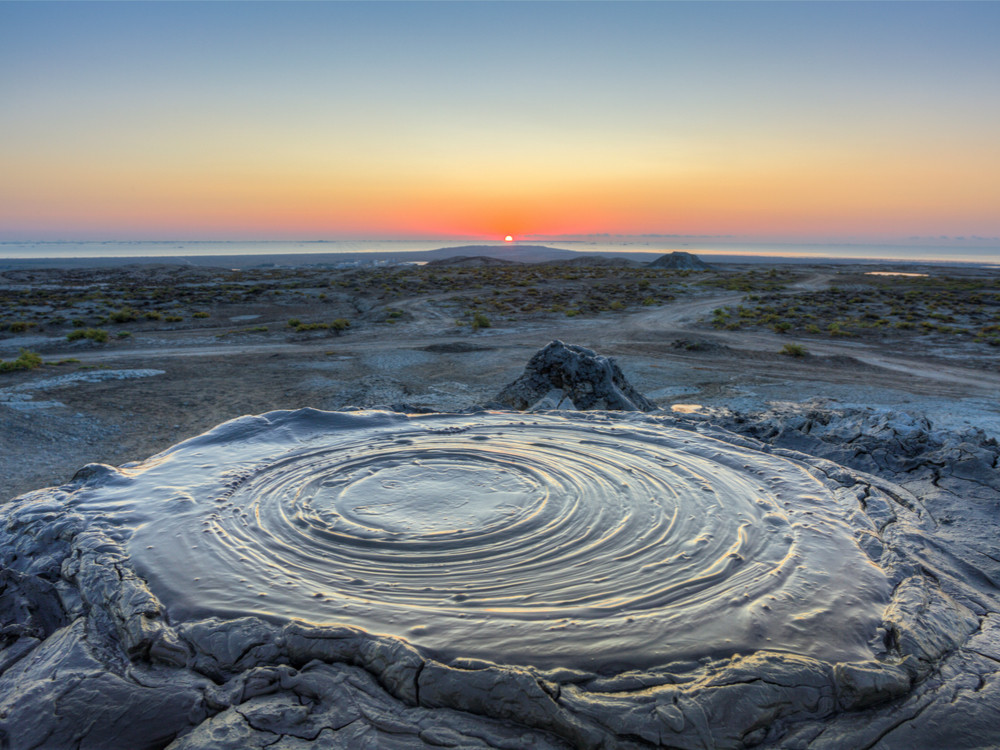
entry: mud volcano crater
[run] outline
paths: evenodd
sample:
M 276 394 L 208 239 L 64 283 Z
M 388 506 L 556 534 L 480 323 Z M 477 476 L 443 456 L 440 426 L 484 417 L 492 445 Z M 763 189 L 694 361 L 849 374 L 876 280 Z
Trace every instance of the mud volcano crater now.
M 892 591 L 885 573 L 859 548 L 846 517 L 853 508 L 801 465 L 683 431 L 612 420 L 502 414 L 410 416 L 383 414 L 334 414 L 306 411 L 243 420 L 178 447 L 156 461 L 128 472 L 120 485 L 89 494 L 76 507 L 88 513 L 111 513 L 135 528 L 128 543 L 130 558 L 175 620 L 215 614 L 294 618 L 314 623 L 344 623 L 405 639 L 447 658 L 466 656 L 537 667 L 646 668 L 678 659 L 772 648 L 840 661 L 873 657 L 872 643 Z
M 683 429 L 667 418 L 641 414 L 454 414 L 332 413 L 308 409 L 236 419 L 137 465 L 86 467 L 69 486 L 22 496 L 3 508 L 5 565 L 20 585 L 9 590 L 51 602 L 51 614 L 29 613 L 20 647 L 42 653 L 9 668 L 2 678 L 44 687 L 36 667 L 43 654 L 90 679 L 147 675 L 138 688 L 120 684 L 115 716 L 95 736 L 107 746 L 235 747 L 246 740 L 240 720 L 257 700 L 283 735 L 314 739 L 349 697 L 357 707 L 377 694 L 382 713 L 410 717 L 417 734 L 429 725 L 498 746 L 535 732 L 536 747 L 607 747 L 747 745 L 781 735 L 783 723 L 824 717 L 902 696 L 929 673 L 932 663 L 978 627 L 970 612 L 944 594 L 907 551 L 920 547 L 914 510 L 901 489 L 819 459 L 775 449 L 715 428 Z M 156 729 L 131 737 L 117 706 L 147 705 L 156 705 Z M 70 713 L 45 725 L 49 737 L 76 732 Z M 7 711 L 5 731 L 32 734 Z M 375 734 L 386 726 L 358 707 Z

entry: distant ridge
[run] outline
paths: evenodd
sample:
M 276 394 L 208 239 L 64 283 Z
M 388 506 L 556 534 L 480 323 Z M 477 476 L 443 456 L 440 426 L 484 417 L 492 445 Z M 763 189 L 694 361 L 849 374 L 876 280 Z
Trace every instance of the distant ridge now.
M 491 266 L 524 265 L 519 261 L 509 259 L 479 255 L 475 256 L 455 256 L 444 258 L 439 258 L 428 261 L 426 265 L 437 267 L 447 266 L 454 267 L 474 267 Z
M 456 257 L 486 257 L 525 263 L 534 263 L 579 257 L 579 253 L 569 250 L 558 249 L 540 245 L 506 244 L 508 245 L 475 245 L 441 248 L 421 253 L 422 257 L 429 260 Z

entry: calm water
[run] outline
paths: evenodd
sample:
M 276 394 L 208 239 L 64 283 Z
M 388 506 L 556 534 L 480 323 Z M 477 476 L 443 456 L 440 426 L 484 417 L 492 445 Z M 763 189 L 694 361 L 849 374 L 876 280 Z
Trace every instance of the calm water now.
M 350 253 L 403 253 L 466 245 L 494 245 L 500 247 L 506 243 L 471 239 L 442 238 L 413 240 L 269 241 L 206 241 L 0 242 L 0 259 L 149 257 Z M 909 245 L 730 243 L 699 239 L 627 238 L 596 241 L 576 241 L 532 239 L 519 242 L 582 252 L 627 253 L 647 252 L 658 253 L 682 250 L 705 256 L 751 256 L 872 260 L 962 262 L 1000 265 L 1000 244 L 980 241 L 965 244 L 954 242 L 948 245 L 918 244 Z

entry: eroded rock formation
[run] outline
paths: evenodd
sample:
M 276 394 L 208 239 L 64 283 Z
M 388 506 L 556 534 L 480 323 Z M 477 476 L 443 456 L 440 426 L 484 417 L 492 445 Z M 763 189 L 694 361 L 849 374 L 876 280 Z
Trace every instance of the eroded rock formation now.
M 650 411 L 656 409 L 656 405 L 647 399 L 630 384 L 613 358 L 606 357 L 584 347 L 555 340 L 540 350 L 529 360 L 522 375 L 499 392 L 494 400 L 501 406 L 521 410 L 536 408 L 572 408 L 578 410 L 593 410 Z

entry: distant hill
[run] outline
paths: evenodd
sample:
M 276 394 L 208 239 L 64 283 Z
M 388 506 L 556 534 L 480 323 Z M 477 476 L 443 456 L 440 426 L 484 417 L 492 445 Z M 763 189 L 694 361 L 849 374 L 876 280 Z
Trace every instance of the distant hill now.
M 662 268 L 676 270 L 710 270 L 712 266 L 690 253 L 681 251 L 675 251 L 661 256 L 655 260 L 647 264 L 649 267 Z
M 506 245 L 478 245 L 450 247 L 412 254 L 428 260 L 456 257 L 486 257 L 525 263 L 536 263 L 578 257 L 579 253 L 572 251 L 536 245 L 508 244 Z

